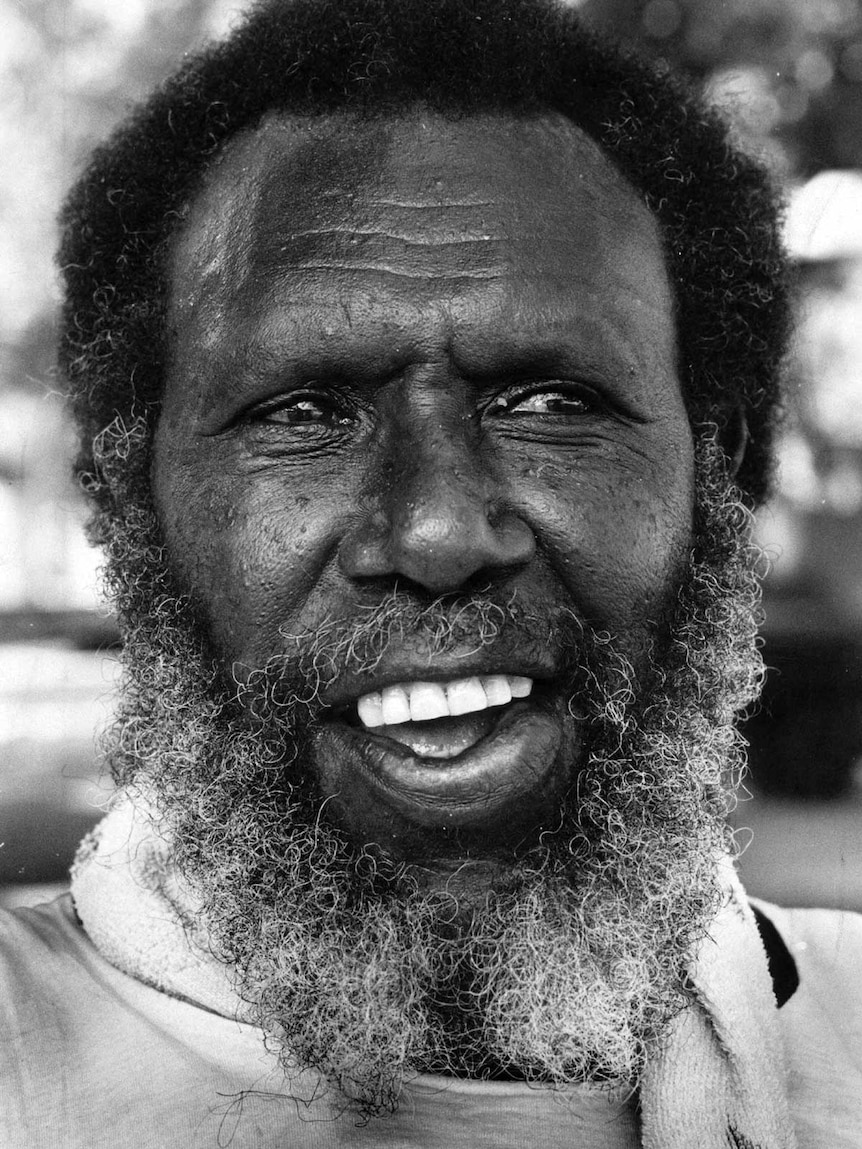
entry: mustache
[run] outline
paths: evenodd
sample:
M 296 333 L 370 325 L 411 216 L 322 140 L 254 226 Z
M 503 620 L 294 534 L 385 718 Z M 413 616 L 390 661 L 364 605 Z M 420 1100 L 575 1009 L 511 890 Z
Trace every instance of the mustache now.
M 281 629 L 281 636 L 298 652 L 298 660 L 303 669 L 319 672 L 325 682 L 328 675 L 346 670 L 355 673 L 367 673 L 376 669 L 394 644 L 409 645 L 432 657 L 440 657 L 455 653 L 466 655 L 519 638 L 531 645 L 552 640 L 553 628 L 550 622 L 526 611 L 514 594 L 504 600 L 487 593 L 442 596 L 424 603 L 406 591 L 394 590 L 377 604 L 358 608 L 354 616 L 327 620 L 317 627 L 297 634 Z
M 258 713 L 301 707 L 312 717 L 322 711 L 321 694 L 345 675 L 373 674 L 392 650 L 410 649 L 424 662 L 447 658 L 468 658 L 481 652 L 498 661 L 552 666 L 554 677 L 589 710 L 605 707 L 610 699 L 623 706 L 630 700 L 634 674 L 630 661 L 616 649 L 611 635 L 588 624 L 571 607 L 559 605 L 543 613 L 525 605 L 516 592 L 504 596 L 489 589 L 466 594 L 444 595 L 428 601 L 396 588 L 374 605 L 358 605 L 347 615 L 327 618 L 317 626 L 295 630 L 279 628 L 285 650 L 271 657 L 264 666 L 234 677 L 246 706 L 251 698 Z

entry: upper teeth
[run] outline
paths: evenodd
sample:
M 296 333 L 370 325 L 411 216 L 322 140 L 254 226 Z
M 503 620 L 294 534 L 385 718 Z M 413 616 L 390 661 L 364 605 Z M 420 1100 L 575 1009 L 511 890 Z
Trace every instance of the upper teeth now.
M 396 684 L 361 696 L 358 701 L 359 716 L 365 727 L 374 727 L 460 715 L 508 703 L 513 698 L 521 698 L 530 695 L 533 683 L 530 678 L 512 675 L 491 675 L 440 682 L 417 681 Z

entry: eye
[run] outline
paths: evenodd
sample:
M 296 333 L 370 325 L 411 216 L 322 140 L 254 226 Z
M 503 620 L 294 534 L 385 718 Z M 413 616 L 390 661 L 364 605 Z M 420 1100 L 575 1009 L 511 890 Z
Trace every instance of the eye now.
M 289 397 L 283 397 L 258 407 L 251 413 L 253 417 L 265 424 L 284 426 L 303 426 L 314 425 L 328 427 L 338 427 L 351 422 L 351 416 L 343 404 L 337 397 L 320 393 L 302 392 Z
M 600 397 L 590 388 L 583 385 L 561 384 L 555 382 L 530 391 L 509 392 L 498 396 L 488 405 L 487 413 L 496 416 L 538 416 L 581 417 L 595 413 L 602 405 Z

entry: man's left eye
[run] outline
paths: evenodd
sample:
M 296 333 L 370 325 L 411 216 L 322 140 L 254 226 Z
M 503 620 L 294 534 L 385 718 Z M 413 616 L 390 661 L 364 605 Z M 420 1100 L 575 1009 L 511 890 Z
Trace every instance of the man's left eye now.
M 598 397 L 584 389 L 557 387 L 525 393 L 500 395 L 493 400 L 487 410 L 489 415 L 539 415 L 564 416 L 583 416 L 594 412 L 599 405 Z

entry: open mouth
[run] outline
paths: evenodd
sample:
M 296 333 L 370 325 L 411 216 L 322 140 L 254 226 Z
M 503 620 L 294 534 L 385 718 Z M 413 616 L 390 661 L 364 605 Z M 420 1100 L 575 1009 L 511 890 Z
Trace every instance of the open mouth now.
M 537 806 L 547 805 L 549 793 L 558 789 L 560 757 L 567 726 L 565 709 L 550 684 L 521 675 L 493 674 L 437 681 L 404 680 L 361 695 L 351 703 L 334 710 L 322 729 L 317 749 L 329 792 L 335 796 L 349 822 L 353 809 L 375 807 L 400 816 L 414 826 L 478 827 L 520 817 Z
M 353 712 L 346 715 L 354 727 L 401 744 L 418 757 L 429 759 L 452 759 L 470 749 L 493 731 L 514 700 L 530 697 L 534 681 L 529 677 L 501 674 L 476 676 L 445 681 L 408 681 L 387 686 L 380 691 L 370 692 L 359 697 Z

